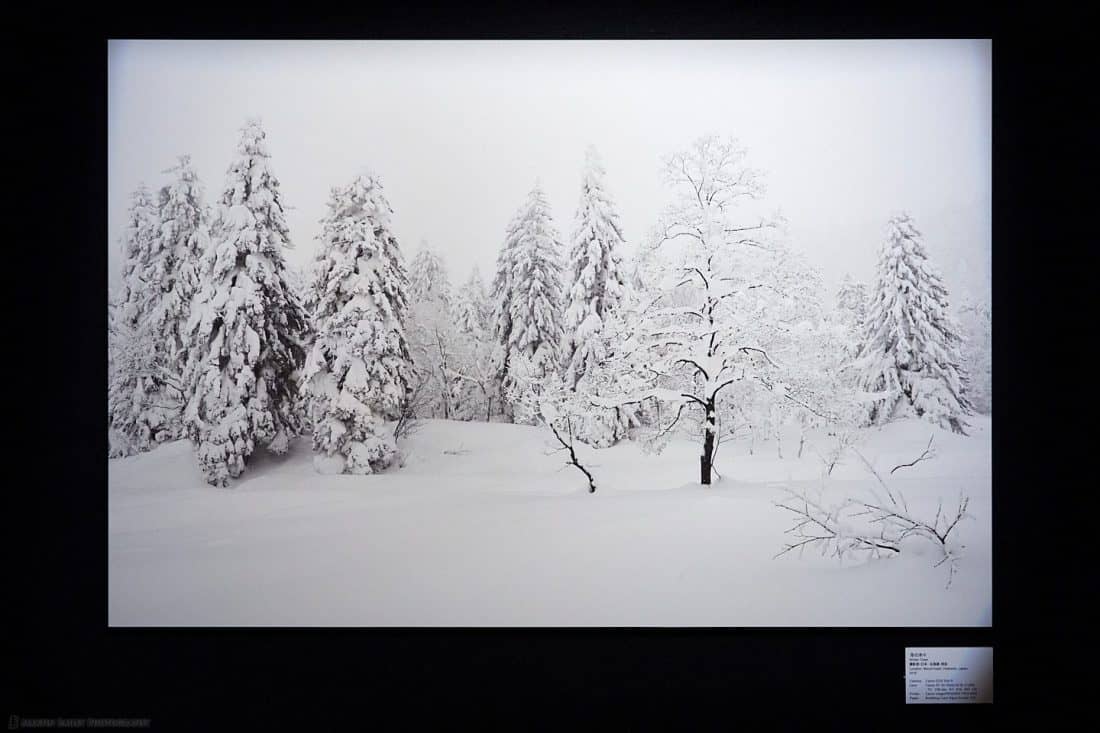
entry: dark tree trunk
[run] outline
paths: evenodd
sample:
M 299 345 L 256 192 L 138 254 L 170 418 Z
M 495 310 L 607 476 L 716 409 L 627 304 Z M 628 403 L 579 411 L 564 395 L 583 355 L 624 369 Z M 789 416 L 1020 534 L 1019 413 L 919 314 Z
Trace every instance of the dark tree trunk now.
M 712 397 L 708 399 L 705 423 L 704 424 L 705 428 L 703 449 L 703 453 L 700 457 L 701 465 L 701 483 L 704 485 L 711 485 L 712 461 L 714 450 L 714 441 L 715 399 Z

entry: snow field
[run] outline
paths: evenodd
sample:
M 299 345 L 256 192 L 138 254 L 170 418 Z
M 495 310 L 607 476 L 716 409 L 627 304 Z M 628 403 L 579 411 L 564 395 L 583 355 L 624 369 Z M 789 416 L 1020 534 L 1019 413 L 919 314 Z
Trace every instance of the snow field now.
M 915 545 L 896 557 L 845 566 L 811 551 L 776 558 L 794 516 L 775 506 L 785 485 L 817 487 L 822 466 L 810 447 L 827 437 L 811 434 L 801 460 L 796 458 L 798 435 L 787 435 L 780 460 L 774 442 L 758 440 L 751 456 L 744 441 L 721 445 L 716 465 L 723 478 L 707 489 L 697 483 L 699 445 L 674 440 L 661 455 L 647 455 L 631 441 L 603 450 L 578 446 L 578 457 L 594 472 L 600 489 L 588 495 L 583 474 L 566 465 L 547 429 L 499 423 L 428 421 L 401 446 L 405 464 L 378 475 L 320 475 L 314 470 L 308 437 L 298 439 L 285 457 L 256 452 L 243 476 L 224 490 L 206 485 L 187 440 L 109 463 L 109 623 L 113 626 L 980 626 L 991 625 L 991 419 L 974 417 L 970 436 L 960 436 L 914 419 L 865 430 L 860 449 L 894 488 L 902 489 L 914 514 L 934 514 L 938 497 L 952 507 L 961 487 L 970 494 L 972 519 L 959 526 L 966 551 L 950 589 L 944 567 L 934 569 L 935 549 Z M 826 482 L 826 497 L 863 492 L 876 484 L 858 460 L 849 457 Z M 934 432 L 938 456 L 890 475 L 890 468 L 918 456 Z

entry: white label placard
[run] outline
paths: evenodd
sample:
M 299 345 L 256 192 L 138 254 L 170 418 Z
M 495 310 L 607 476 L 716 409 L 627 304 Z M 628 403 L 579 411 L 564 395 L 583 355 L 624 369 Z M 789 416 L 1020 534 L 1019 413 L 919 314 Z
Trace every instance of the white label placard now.
M 993 682 L 993 649 L 989 647 L 906 647 L 906 704 L 992 703 Z

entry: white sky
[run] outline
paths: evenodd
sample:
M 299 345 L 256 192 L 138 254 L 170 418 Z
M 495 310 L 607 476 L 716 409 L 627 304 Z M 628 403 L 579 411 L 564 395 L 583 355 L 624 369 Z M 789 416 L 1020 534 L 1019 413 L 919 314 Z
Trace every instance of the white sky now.
M 178 154 L 190 153 L 210 202 L 219 194 L 245 118 L 259 115 L 264 125 L 295 248 L 286 257 L 299 266 L 311 260 L 330 186 L 346 183 L 365 166 L 379 174 L 394 212 L 393 226 L 408 260 L 425 240 L 443 256 L 457 285 L 475 263 L 489 281 L 506 224 L 538 177 L 565 242 L 572 229 L 586 144 L 599 148 L 629 245 L 645 236 L 670 197 L 659 178 L 659 159 L 709 132 L 737 137 L 749 150 L 749 164 L 767 171 L 768 202 L 788 217 L 791 244 L 804 250 L 833 287 L 846 272 L 869 281 L 888 216 L 899 208 L 910 211 L 950 286 L 987 295 L 990 286 L 991 230 L 991 41 L 889 41 L 112 41 L 109 45 L 108 118 L 108 234 L 110 287 L 120 280 L 119 238 L 129 195 L 141 180 L 158 187 Z

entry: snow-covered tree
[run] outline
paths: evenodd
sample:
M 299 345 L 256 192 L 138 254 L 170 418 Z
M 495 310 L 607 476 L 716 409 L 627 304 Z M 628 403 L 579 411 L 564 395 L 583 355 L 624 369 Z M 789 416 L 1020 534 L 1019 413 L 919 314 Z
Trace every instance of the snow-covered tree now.
M 112 366 L 108 395 L 109 409 L 109 430 L 117 435 L 115 455 L 145 451 L 159 443 L 177 437 L 179 430 L 179 384 L 173 369 L 174 364 L 173 335 L 165 328 L 167 311 L 165 294 L 172 289 L 173 270 L 170 255 L 164 250 L 158 210 L 147 187 L 143 183 L 132 195 L 126 225 L 122 237 L 123 274 L 109 346 Z
M 147 263 L 154 253 L 159 225 L 156 205 L 147 186 L 142 182 L 131 195 L 125 227 L 121 238 L 122 262 L 122 282 L 118 302 L 117 314 L 121 322 L 132 324 L 145 320 L 144 316 L 154 309 L 150 303 L 155 295 L 142 276 L 148 267 Z
M 500 410 L 500 397 L 495 377 L 494 351 L 491 330 L 492 309 L 485 286 L 479 271 L 475 265 L 469 278 L 456 293 L 453 305 L 456 349 L 455 372 L 459 380 L 455 402 L 455 417 L 467 420 L 491 420 L 494 409 Z
M 549 372 L 558 365 L 562 337 L 561 316 L 562 300 L 561 285 L 560 238 L 553 225 L 548 204 L 540 187 L 536 184 L 510 224 L 498 260 L 493 290 L 495 302 L 493 335 L 498 347 L 496 357 L 503 394 L 508 394 L 514 385 L 512 365 L 516 356 L 522 355 L 536 372 Z
M 484 281 L 478 268 L 474 266 L 468 279 L 459 289 L 455 295 L 454 302 L 455 321 L 461 332 L 471 334 L 482 334 L 490 331 L 492 311 Z
M 855 333 L 859 332 L 866 318 L 868 301 L 867 289 L 865 283 L 853 280 L 849 274 L 846 273 L 836 294 L 835 311 L 837 315 L 838 322 Z
M 458 333 L 453 312 L 451 287 L 445 266 L 440 258 L 424 243 L 412 263 L 410 275 L 410 315 L 409 338 L 413 361 L 418 377 L 424 384 L 424 392 L 420 407 L 424 414 L 449 419 L 453 418 L 462 384 L 455 371 L 457 365 Z
M 459 331 L 457 339 L 457 348 L 453 374 L 458 381 L 454 415 L 457 419 L 470 420 L 492 421 L 493 415 L 500 414 L 503 399 L 500 392 L 494 346 L 488 333 L 474 334 Z
M 299 370 L 303 366 L 308 326 L 304 309 L 287 282 L 283 249 L 291 246 L 277 179 L 271 171 L 264 130 L 258 121 L 249 121 L 242 129 L 235 162 L 228 168 L 226 185 L 218 201 L 218 212 L 211 228 L 211 246 L 203 257 L 199 288 L 188 324 L 189 356 L 185 383 L 190 397 L 184 420 L 208 483 L 225 486 L 229 477 L 239 476 L 257 445 L 278 454 L 287 451 L 290 439 L 298 435 L 302 424 L 297 411 Z
M 311 276 L 309 267 L 301 268 L 288 262 L 285 269 L 285 274 L 288 285 L 301 302 L 309 315 L 312 323 L 312 315 L 309 310 L 314 305 L 310 301 L 310 296 Z
M 859 360 L 860 381 L 864 391 L 871 394 L 869 416 L 871 424 L 881 424 L 896 417 L 913 414 L 962 434 L 966 425 L 964 417 L 972 411 L 966 393 L 966 380 L 961 364 L 959 328 L 950 314 L 947 290 L 940 275 L 929 261 L 919 232 L 908 215 L 903 213 L 891 218 L 879 259 L 877 281 L 869 306 Z
M 155 443 L 183 435 L 182 415 L 183 401 L 181 366 L 186 356 L 186 325 L 193 296 L 197 289 L 199 260 L 208 245 L 208 231 L 201 186 L 187 156 L 180 156 L 177 165 L 165 172 L 173 175 L 170 183 L 160 189 L 155 210 L 146 190 L 139 190 L 134 199 L 124 247 L 123 292 L 118 321 L 112 332 L 119 358 L 112 372 L 115 379 L 111 395 L 114 430 L 127 436 L 115 453 L 149 449 Z
M 108 370 L 108 422 L 107 426 L 108 434 L 108 456 L 113 458 L 125 455 L 127 451 L 124 445 L 124 441 L 119 433 L 114 429 L 111 405 L 111 391 L 115 378 L 117 332 L 118 328 L 117 323 L 115 295 L 109 291 L 108 297 L 107 342 Z
M 963 343 L 962 356 L 968 378 L 968 399 L 975 411 L 982 414 L 991 414 L 992 392 L 992 345 L 991 310 L 987 301 L 968 298 L 960 308 L 960 322 L 962 329 Z
M 158 234 L 164 258 L 162 285 L 162 301 L 155 327 L 169 336 L 169 360 L 173 366 L 182 364 L 187 355 L 187 341 L 186 330 L 192 300 L 199 287 L 199 271 L 201 258 L 209 246 L 209 228 L 208 215 L 203 198 L 203 189 L 191 163 L 190 156 L 182 155 L 175 166 L 167 171 L 173 176 L 172 182 L 161 190 L 159 213 L 160 228 Z
M 446 267 L 441 258 L 430 248 L 426 242 L 421 242 L 421 248 L 413 259 L 410 266 L 409 283 L 409 300 L 414 303 L 420 300 L 427 300 L 436 299 L 449 304 L 451 296 L 451 287 Z
M 627 283 L 622 268 L 623 237 L 610 195 L 606 190 L 603 179 L 605 173 L 596 150 L 590 146 L 586 152 L 586 160 L 569 259 L 572 283 L 568 291 L 563 325 L 565 338 L 563 346 L 565 378 L 574 388 L 588 370 L 606 356 L 601 336 L 604 320 L 620 303 Z
M 745 165 L 746 152 L 735 141 L 709 136 L 698 139 L 690 150 L 665 159 L 664 175 L 679 197 L 663 214 L 654 232 L 653 265 L 646 274 L 655 289 L 626 317 L 616 352 L 607 362 L 620 371 L 621 394 L 593 401 L 610 406 L 653 399 L 660 412 L 656 448 L 686 413 L 693 414 L 702 435 L 701 482 L 709 485 L 722 421 L 733 422 L 737 406 L 728 399 L 738 384 L 742 398 L 774 403 L 786 400 L 820 412 L 799 390 L 801 335 L 816 306 L 802 259 L 769 236 L 777 227 L 777 220 L 752 212 L 750 205 L 764 194 L 760 174 Z
M 505 382 L 510 381 L 508 375 L 510 363 L 509 356 L 509 345 L 513 328 L 510 305 L 514 297 L 515 284 L 516 255 L 520 233 L 520 226 L 525 208 L 521 207 L 514 214 L 506 229 L 505 240 L 497 256 L 495 272 L 491 288 L 492 297 L 491 334 L 493 342 L 493 351 L 491 356 L 495 372 L 495 391 L 503 397 L 505 392 Z M 502 399 L 501 408 L 503 415 L 509 419 L 514 419 L 513 412 L 507 399 Z
M 856 381 L 853 374 L 852 327 L 843 318 L 807 297 L 805 301 L 807 318 L 789 333 L 790 341 L 797 348 L 790 349 L 784 359 L 789 368 L 785 370 L 787 389 L 796 399 L 771 400 L 772 409 L 764 421 L 773 436 L 779 458 L 783 457 L 782 429 L 792 423 L 798 426 L 800 435 L 796 456 L 802 458 L 808 431 L 812 428 L 827 428 L 828 435 L 846 441 L 863 422 L 862 406 L 857 396 Z M 822 291 L 815 272 L 808 269 L 800 278 L 811 290 Z
M 822 351 L 824 363 L 821 367 L 842 384 L 846 391 L 858 384 L 858 375 L 854 364 L 862 347 L 863 331 L 869 299 L 866 286 L 863 282 L 857 281 L 846 273 L 836 293 L 833 310 L 824 316 L 826 323 L 822 324 L 822 338 L 818 346 Z
M 570 417 L 567 429 L 570 439 L 598 448 L 608 447 L 627 437 L 644 425 L 652 423 L 655 416 L 651 402 L 626 402 L 606 405 L 602 402 L 620 394 L 632 384 L 628 374 L 625 383 L 620 361 L 612 357 L 627 337 L 626 318 L 633 313 L 638 303 L 638 293 L 627 287 L 618 306 L 605 312 L 601 321 L 600 331 L 592 337 L 597 342 L 589 353 L 595 357 L 586 365 L 584 374 L 576 384 L 563 373 L 562 380 L 570 394 L 562 403 L 573 406 L 584 405 L 583 415 L 579 412 Z M 570 411 L 562 409 L 559 414 Z
M 333 189 L 324 220 L 306 302 L 315 319 L 316 335 L 303 375 L 312 424 L 316 467 L 323 472 L 369 474 L 388 467 L 396 456 L 396 445 L 383 420 L 397 417 L 410 385 L 411 362 L 405 331 L 407 277 L 396 238 L 389 227 L 391 210 L 378 179 L 362 174 L 346 187 Z
M 125 379 L 121 374 L 127 359 L 126 355 L 129 339 L 125 338 L 124 326 L 119 313 L 118 294 L 109 292 L 108 306 L 108 457 L 113 458 L 127 456 L 137 452 L 137 448 L 133 446 L 130 437 L 114 426 L 116 409 L 121 407 L 123 414 L 131 408 L 130 395 L 123 387 Z

